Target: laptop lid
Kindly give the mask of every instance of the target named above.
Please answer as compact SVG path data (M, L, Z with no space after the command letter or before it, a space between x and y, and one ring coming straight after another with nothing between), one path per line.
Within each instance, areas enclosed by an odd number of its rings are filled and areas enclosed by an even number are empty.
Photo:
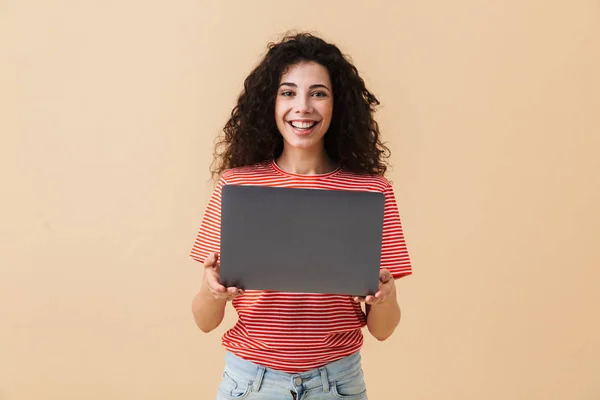
M377 192L284 188L276 187L225 185L222 190L221 220L220 279L223 285L247 289L293 292L342 294L363 296L376 293L378 289L384 210L384 194Z

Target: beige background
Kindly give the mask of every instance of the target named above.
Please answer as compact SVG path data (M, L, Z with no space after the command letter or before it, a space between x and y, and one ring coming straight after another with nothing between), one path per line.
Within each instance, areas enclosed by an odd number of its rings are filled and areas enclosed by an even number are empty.
M534 399L600 399L600 251L597 246L600 235L600 2L594 1L426 1L310 2L93 1L0 0L0 180L1 184L0 267L0 399L213 399L223 365L220 335L235 322L231 308L219 330L205 336L194 326L189 304L199 285L200 266L186 258L211 189L208 172L213 140L224 124L245 77L270 41L291 28L317 31L349 53L383 106L377 116L393 154L393 180L416 273L398 283L403 316L400 329L388 342L365 341L364 362L371 399L477 400Z

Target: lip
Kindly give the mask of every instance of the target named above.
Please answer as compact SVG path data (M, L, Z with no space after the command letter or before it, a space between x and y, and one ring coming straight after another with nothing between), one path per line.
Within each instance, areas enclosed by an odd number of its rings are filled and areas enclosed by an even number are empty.
M322 121L308 120L304 120L294 119L296 120L287 121L288 124L291 129L296 135L301 136L306 136L312 133L319 124ZM292 122L314 122L314 124L310 129L304 130L300 130L296 128L292 125Z
M315 125L320 122L320 121L309 119L292 119L294 120L285 121L288 122L290 124L295 122L300 123L304 123L308 122L316 124Z

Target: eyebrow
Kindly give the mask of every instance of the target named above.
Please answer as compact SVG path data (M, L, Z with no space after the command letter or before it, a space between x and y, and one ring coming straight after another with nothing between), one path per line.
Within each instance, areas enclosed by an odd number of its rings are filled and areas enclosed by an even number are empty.
M322 84L315 84L308 87L311 89L320 88L324 88L330 91L330 90L326 85ZM298 86L294 83L288 82L284 82L280 84L280 87L286 85L284 86L289 86L297 88Z

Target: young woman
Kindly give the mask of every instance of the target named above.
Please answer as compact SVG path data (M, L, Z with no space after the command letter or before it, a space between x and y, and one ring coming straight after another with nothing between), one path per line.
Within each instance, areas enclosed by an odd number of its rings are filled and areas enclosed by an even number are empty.
M303 33L285 37L280 43L271 43L263 60L245 80L244 89L224 129L224 136L217 146L213 172L218 182L207 207L191 253L193 259L204 264L204 276L199 291L193 300L192 309L196 324L204 332L210 332L222 322L226 303L231 300L238 315L238 321L221 339L226 352L226 365L216 399L257 399L270 400L367 399L361 364L360 351L363 341L362 328L366 325L370 334L379 340L385 340L392 334L400 320L400 309L397 301L395 280L412 272L393 189L385 177L388 149L381 143L378 125L372 116L379 101L366 87L357 70L336 46L310 34ZM220 191L226 184L382 192L385 196L385 206L379 292L363 298L335 295L253 291L223 286L219 282ZM360 303L365 303L364 313Z

